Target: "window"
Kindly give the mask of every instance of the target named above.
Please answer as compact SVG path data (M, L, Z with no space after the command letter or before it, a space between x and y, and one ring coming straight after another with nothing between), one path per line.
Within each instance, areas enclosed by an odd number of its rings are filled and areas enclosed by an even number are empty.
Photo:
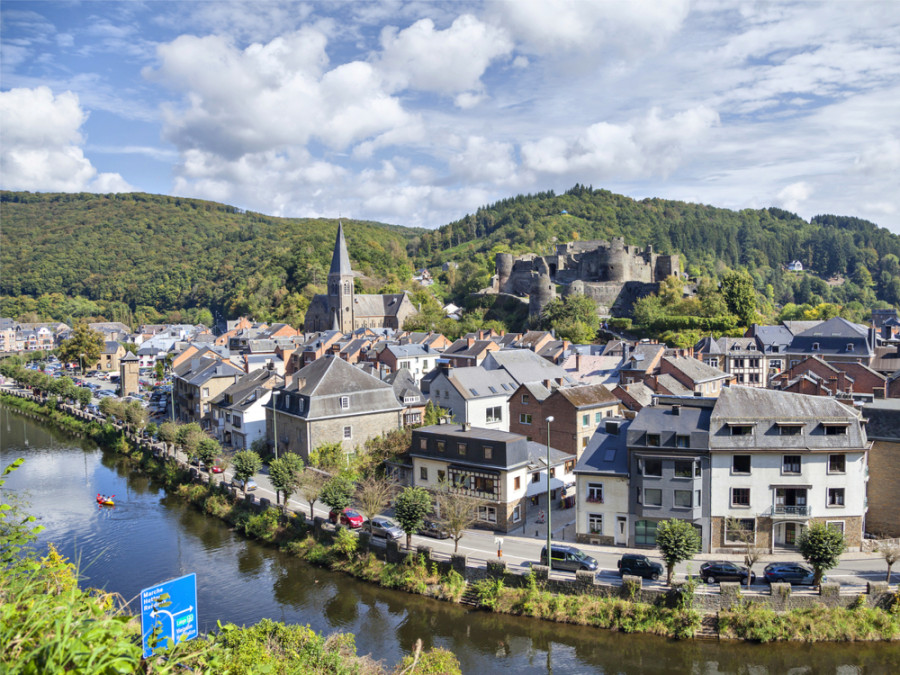
M698 508L702 506L701 495L701 490L696 490L695 493L695 506Z
M662 506L662 489L648 488L644 490L644 505L649 506Z
M232 419L232 423L235 428L241 428L242 420L242 418L237 415L234 415Z
M351 426L344 426L343 429L343 438L346 439L351 439L352 437L352 430Z
M842 474L846 472L846 456L843 454L834 454L829 456L828 473L838 473Z
M483 449L484 455L484 459L492 459L492 446L484 446Z
M549 475L552 479L553 478L556 476L556 469L555 467L551 467L549 470Z
M853 352L854 350L854 344L852 343L847 343L846 347L846 351L849 352Z
M731 424L733 425L729 425L731 434L731 436L744 436L751 435L753 430L753 425Z
M588 483L587 502L603 504L603 483Z
M536 472L532 474L532 483L538 483L540 479L540 472Z
M825 434L829 436L842 435L847 435L848 425L828 424L824 425L825 430Z
M653 434L647 433L647 445L653 447L659 447L660 443L660 434Z
M204 397L208 397L210 392L209 388L203 388L202 391L202 396Z
M844 500L845 492L844 488L828 488L828 507L841 507L845 504Z
M649 476L660 477L662 474L662 461L658 459L644 459L643 476Z
M350 405L350 401L349 397L343 395L340 399L340 405L341 409L349 409Z
M594 420L595 424L599 424L601 422L602 418L602 414L601 412L597 412L596 411Z
M588 529L591 534L602 534L603 530L603 518L602 514L598 514L590 513L588 516Z
M585 413L582 417L582 426L585 427L589 426L590 422L590 415Z
M725 520L725 542L728 544L755 544L755 519L729 519Z
M466 455L467 448L467 444L465 443L459 443L457 444L458 454L461 455Z
M424 481L428 481L428 471L427 467L420 467L420 479Z
M438 483L442 483L446 480L446 475L444 470L439 470L438 469L437 474Z
M441 440L440 440L436 442L437 451L442 453L445 452L445 441Z
M674 464L675 469L674 472L675 477L680 478L692 478L693 474L693 468L694 462L689 460L676 460Z
M478 507L477 518L479 521L493 523L497 523L497 512L496 507L492 506L482 505Z
M690 448L690 437L686 435L677 435L676 438L676 446L680 448Z
M657 522L646 520L639 520L635 522L635 546L656 546Z
M797 474L801 473L801 457L798 455L785 455L783 458L783 464L782 473L787 474Z
M774 359L769 361L769 367L772 369L781 370L782 366L782 360L778 359Z
M516 505L513 510L512 515L512 522L517 523L521 521L522 515L522 509L521 505Z
M587 444L588 444L589 438L588 436L584 436L581 441L581 444L582 448L586 448Z
M692 491L688 490L674 490L674 506L677 508L690 508L693 506L692 501Z
M514 476L514 490L518 490L521 489L521 478L520 476L516 476L515 478Z
M731 505L734 507L750 507L750 488L731 488Z
M751 455L734 455L732 462L732 474L747 474L751 473Z
M820 348L820 343L816 342L812 344L812 350L814 351L818 351Z
M532 421L532 415L527 413L520 413L520 424L531 425Z
M826 527L832 528L836 530L842 534L844 534L845 529L845 525L844 521L826 521Z
M501 422L502 418L502 406L495 406L487 409L486 414L486 423L497 423Z
M521 403L526 405L530 403L530 398L529 394L525 393L524 392L521 396Z
M424 450L427 449L427 439L423 437L419 439L419 445L420 449Z
M778 424L779 431L779 435L784 436L794 436L801 435L802 431L802 425L796 424Z

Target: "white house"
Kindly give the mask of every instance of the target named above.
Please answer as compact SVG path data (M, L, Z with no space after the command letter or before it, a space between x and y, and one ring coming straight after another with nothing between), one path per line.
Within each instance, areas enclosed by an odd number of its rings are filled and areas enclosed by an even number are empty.
M283 381L275 371L267 369L259 369L241 378L211 401L213 428L220 443L238 450L249 449L254 441L266 438L266 409L271 399L273 387L278 386Z
M504 431L509 431L509 398L518 386L514 379L504 370L489 371L479 366L443 369L430 381L428 397L434 404L449 410L456 423Z

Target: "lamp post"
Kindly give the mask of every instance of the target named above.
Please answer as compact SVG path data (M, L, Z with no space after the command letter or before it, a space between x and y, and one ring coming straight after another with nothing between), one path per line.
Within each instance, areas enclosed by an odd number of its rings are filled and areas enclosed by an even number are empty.
M277 390L273 388L271 397L273 418L273 427L274 445L275 459L278 460L278 447L277 424L276 402Z
M552 540L551 519L552 507L550 481L550 465L551 461L550 450L550 423L556 419L552 416L546 417L547 429L547 464L546 468L547 476L547 541L546 545L547 555L547 563L549 571L552 571L552 551L551 544Z

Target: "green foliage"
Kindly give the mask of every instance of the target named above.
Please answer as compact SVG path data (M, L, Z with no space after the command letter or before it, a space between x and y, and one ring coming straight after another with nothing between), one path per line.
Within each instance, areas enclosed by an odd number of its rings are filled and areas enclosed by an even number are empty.
M730 271L722 275L722 294L731 313L738 316L744 326L749 326L757 319L757 303L753 280L747 272Z
M588 297L581 295L571 295L562 299L558 298L553 299L545 308L541 316L541 326L546 330L554 329L557 337L578 344L584 344L594 342L600 323L596 303Z
M313 449L309 454L309 465L326 471L339 469L343 463L343 447L341 443L325 443Z
M400 527L406 534L406 543L409 548L411 541L411 537L423 524L424 519L433 508L433 502L430 492L421 487L408 486L401 491L394 502L395 517Z
M449 414L449 410L434 404L433 401L429 399L426 405L423 421L424 426L436 425L440 423L441 419Z
M220 444L217 440L207 436L200 441L197 447L197 455L207 468L207 470L211 469L217 459L222 451Z
M824 572L836 566L839 562L840 556L846 549L846 543L842 531L821 522L813 522L802 531L797 543L799 551L803 557L814 569L814 585L819 585Z
M324 485L319 498L324 503L334 512L340 512L350 505L355 488L352 482L345 475L336 475L329 479Z
M292 494L296 492L298 488L299 475L303 468L302 458L298 455L294 453L284 453L282 456L274 460L269 463L269 474L271 482L276 491L280 491L284 496L284 502L285 510Z
M701 538L695 527L687 521L671 519L659 522L657 528L657 546L667 567L667 584L671 585L674 568L676 564L691 559L701 549Z
M176 436L176 442L188 457L193 458L197 456L197 452L203 439L207 438L206 434L198 423L189 423L177 427Z
M85 368L91 367L97 363L104 348L104 334L90 328L86 322L82 322L75 325L71 337L61 343L58 349L58 355L61 360L67 362L77 362Z
M246 482L258 472L262 466L262 461L259 455L252 450L245 450L235 453L232 459L232 465L234 469L234 475L243 481L243 493L246 494Z
M348 558L358 550L358 539L357 535L342 527L337 533L334 539L333 550L340 554L345 558Z

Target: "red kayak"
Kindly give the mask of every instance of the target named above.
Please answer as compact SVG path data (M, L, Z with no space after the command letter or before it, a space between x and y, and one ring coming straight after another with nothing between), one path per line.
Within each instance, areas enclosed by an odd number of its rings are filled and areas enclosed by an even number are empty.
M107 497L102 495L98 493L96 498L98 505L103 506L114 506L114 495Z

